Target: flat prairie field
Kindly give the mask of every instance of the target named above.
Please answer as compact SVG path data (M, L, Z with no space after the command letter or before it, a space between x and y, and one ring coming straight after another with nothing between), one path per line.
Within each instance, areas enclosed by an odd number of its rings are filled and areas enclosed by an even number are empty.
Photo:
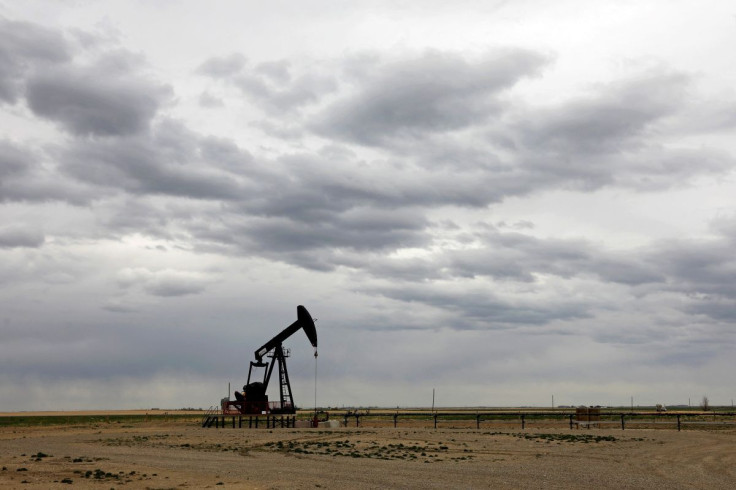
M223 488L289 489L484 488L518 489L523 488L597 488L696 489L734 488L736 484L736 432L733 428L663 429L578 429L511 426L484 422L480 429L451 426L434 428L425 421L402 420L397 429L390 423L333 429L266 428L263 423L258 429L201 428L198 417L154 417L129 420L104 415L80 424L72 418L56 424L0 423L0 488L140 488L144 489Z

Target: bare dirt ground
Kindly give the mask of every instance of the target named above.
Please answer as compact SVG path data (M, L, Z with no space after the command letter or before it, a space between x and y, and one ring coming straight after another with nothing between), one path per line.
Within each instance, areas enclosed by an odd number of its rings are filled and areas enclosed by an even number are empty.
M155 416L166 416L170 414L187 415L195 415L203 413L201 410L169 410L152 409L150 410L107 410L103 411L97 410L54 411L40 411L18 412L0 412L0 417L13 417L17 416L40 417L56 416L54 417L73 416L104 416L125 415L142 416L146 415Z
M159 420L139 423L102 423L82 426L10 427L0 428L0 488L151 488L264 488L376 488L645 488L650 489L733 488L736 483L736 431L732 429L713 430L633 429L570 429L483 424L480 429L443 427L435 430L425 422L404 421L398 428L373 426L332 429L260 429L202 428L195 421Z

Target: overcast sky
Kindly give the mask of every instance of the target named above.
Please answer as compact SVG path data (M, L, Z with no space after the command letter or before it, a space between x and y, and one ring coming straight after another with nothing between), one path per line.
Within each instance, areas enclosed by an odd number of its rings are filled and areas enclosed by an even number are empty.
M0 1L0 410L207 407L244 383L254 350L296 319L296 305L303 304L318 321L318 405L430 406L434 387L438 406L550 405L613 404L697 403L706 394L712 404L731 404L736 395L732 372L736 345L736 57L736 7L727 0L681 1L327 1L74 1ZM315 365L308 339L299 332L286 343L296 404L313 407Z

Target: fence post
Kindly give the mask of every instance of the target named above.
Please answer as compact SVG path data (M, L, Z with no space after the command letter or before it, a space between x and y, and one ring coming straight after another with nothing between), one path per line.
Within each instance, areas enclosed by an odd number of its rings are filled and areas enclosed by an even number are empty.
M569 424L571 431L573 428L573 416L571 413L569 416Z
M394 414L393 416L394 428L398 427L397 426L397 422L398 414Z
M476 428L479 429L480 427L480 414L477 414L476 417Z
M677 414L677 428L679 432L681 429L681 425L680 414Z
M624 419L625 415L623 414L620 415L621 419L621 429L624 430L625 430L625 423Z
M433 419L434 417L434 429L438 428L437 427L437 414L434 414Z
M526 428L525 427L525 414L521 414L522 429Z

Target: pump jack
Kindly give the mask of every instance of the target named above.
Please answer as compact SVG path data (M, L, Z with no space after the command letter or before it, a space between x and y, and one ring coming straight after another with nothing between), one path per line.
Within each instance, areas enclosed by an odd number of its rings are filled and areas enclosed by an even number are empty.
M289 349L283 348L283 342L299 330L303 329L314 349L314 356L317 357L317 336L314 321L304 306L298 305L297 310L297 320L254 352L255 360L250 362L247 384L243 386L243 392L234 392L236 400L232 401L224 399L222 404L223 414L261 414L265 413L290 414L297 413L293 398L285 359L289 356ZM279 379L279 402L269 403L266 392L274 367L278 363ZM253 368L265 368L263 380L259 382L254 375ZM270 364L262 359L267 356L271 358Z

